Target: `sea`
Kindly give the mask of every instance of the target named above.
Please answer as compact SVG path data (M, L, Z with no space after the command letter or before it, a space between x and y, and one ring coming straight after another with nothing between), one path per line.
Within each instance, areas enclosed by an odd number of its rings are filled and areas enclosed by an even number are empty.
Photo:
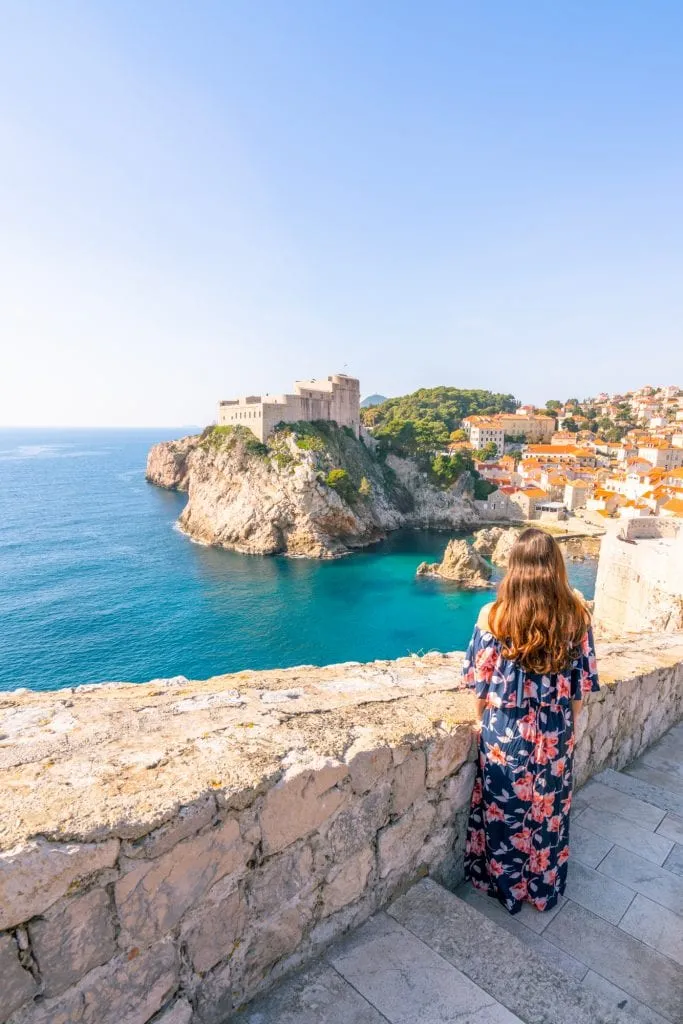
M444 582L415 577L419 562L439 559L451 534L440 532L401 532L368 549L332 562L242 555L195 544L175 526L187 496L154 488L144 478L147 451L155 442L181 436L192 430L45 430L0 430L0 689L48 690L109 681L138 682L182 676L193 679L242 670L374 660L465 648L480 607L492 598L490 591L463 592ZM595 562L572 563L571 582L591 598L594 592Z

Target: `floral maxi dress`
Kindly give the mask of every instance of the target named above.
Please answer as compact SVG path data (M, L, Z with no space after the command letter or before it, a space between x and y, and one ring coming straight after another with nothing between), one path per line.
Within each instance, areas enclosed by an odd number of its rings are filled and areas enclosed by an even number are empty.
M492 634L476 626L463 665L464 680L486 704L479 742L478 770L473 793L466 848L465 872L475 887L496 897L514 915L527 900L540 911L552 908L565 889L569 851L569 813L571 805L574 739L571 701L599 688L592 630L586 632L579 656L569 664L565 673L542 675L531 673L501 655L501 644Z

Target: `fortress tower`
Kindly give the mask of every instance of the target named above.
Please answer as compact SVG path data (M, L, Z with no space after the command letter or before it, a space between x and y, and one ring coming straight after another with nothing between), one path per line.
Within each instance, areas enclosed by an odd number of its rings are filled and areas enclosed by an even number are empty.
M232 400L221 400L218 409L218 425L242 426L250 428L260 441L265 441L278 423L323 420L336 423L341 427L350 427L358 438L360 429L360 384L358 379L337 373L324 379L303 380L295 382L294 393L275 396L251 395Z

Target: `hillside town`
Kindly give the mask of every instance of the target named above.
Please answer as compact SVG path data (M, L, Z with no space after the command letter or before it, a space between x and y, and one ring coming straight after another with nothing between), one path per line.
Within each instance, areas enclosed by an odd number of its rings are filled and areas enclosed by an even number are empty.
M561 520L573 515L599 526L607 519L655 516L683 518L683 390L676 386L658 387L647 386L624 394L601 394L585 401L548 402L544 410L522 405L514 414L464 417L462 427L468 437L454 439L447 448L452 454L469 449L479 476L495 487L481 503L483 513L492 520L527 519Z

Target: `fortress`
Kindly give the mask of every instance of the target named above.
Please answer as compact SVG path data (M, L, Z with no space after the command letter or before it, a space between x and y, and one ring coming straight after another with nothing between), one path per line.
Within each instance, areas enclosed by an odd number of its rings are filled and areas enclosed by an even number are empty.
M312 421L321 420L336 422L339 427L350 427L358 438L360 429L360 380L341 374L336 374L323 379L296 381L294 387L295 393L272 396L251 395L232 400L220 401L218 411L218 424L224 426L244 426L249 428L261 442L265 441L276 426L282 422Z

